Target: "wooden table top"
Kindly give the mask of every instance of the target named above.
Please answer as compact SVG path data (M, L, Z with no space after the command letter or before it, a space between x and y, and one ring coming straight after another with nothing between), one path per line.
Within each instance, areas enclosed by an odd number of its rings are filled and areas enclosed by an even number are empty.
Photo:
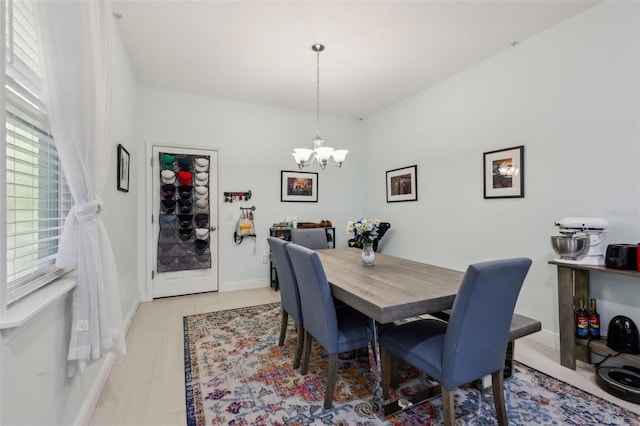
M458 271L378 253L376 253L374 266L364 266L361 261L361 250L350 248L317 250L333 293L334 297L346 303L380 323L387 323L423 314L432 313L451 308L464 273Z

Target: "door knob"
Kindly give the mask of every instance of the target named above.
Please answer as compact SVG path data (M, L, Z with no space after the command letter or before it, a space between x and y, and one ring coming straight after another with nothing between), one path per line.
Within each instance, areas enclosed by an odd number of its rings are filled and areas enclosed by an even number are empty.
M214 231L218 228L215 226L211 226L210 229L210 231Z

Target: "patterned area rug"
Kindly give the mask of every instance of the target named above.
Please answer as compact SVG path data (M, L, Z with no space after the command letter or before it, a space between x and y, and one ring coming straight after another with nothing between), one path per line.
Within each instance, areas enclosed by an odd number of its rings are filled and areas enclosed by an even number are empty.
M189 426L214 425L422 425L442 424L441 399L437 398L409 409L397 415L386 418L380 414L383 401L371 393L376 385L371 369L371 351L340 361L333 408L325 411L323 404L327 364L326 355L319 346L314 345L307 376L302 376L292 366L295 344L295 330L291 321L284 346L277 346L280 323L280 303L194 315L184 317L185 367L187 422ZM508 417L510 425L640 425L638 415L521 364L515 363L513 376L504 382ZM491 388L482 392L468 386L455 391L456 424L473 425L497 425ZM401 384L400 394L429 386L431 381L409 365L402 365L400 374Z

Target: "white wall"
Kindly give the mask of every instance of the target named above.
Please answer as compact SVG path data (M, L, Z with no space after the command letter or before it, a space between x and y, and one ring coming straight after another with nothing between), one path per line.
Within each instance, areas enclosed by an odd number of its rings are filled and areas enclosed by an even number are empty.
M3 331L0 360L0 371L2 375L0 398L0 425L71 425L75 422L98 377L103 361L98 362L88 367L82 377L66 378L66 361L70 335L72 294L63 298L25 325L7 332ZM135 200L138 189L134 185L128 194L116 191L116 143L124 144L134 159L138 156L136 147L133 143L133 125L135 112L136 84L118 32L114 27L113 50L114 72L112 106L112 130L114 145L109 161L111 165L107 184L101 195L103 202L101 217L105 224L113 246L118 269L122 312L124 316L130 313L138 298L137 279L138 254L130 236L136 233L138 213Z
M111 114L113 147L109 160L112 164L102 196L103 206L101 217L109 234L118 270L122 314L126 316L139 297L139 280L137 275L139 262L144 258L144 253L138 253L135 236L137 231L137 220L140 215L137 200L143 196L135 176L135 167L131 167L129 192L117 191L117 145L121 143L129 153L133 162L142 157L144 151L134 139L134 128L136 120L137 93L138 89L128 57L117 30L114 30L115 38L112 55L114 74L112 84L112 110Z
M544 329L558 332L556 269L546 263L555 257L548 238L559 233L553 222L567 216L603 217L609 222L608 243L640 242L640 192L638 167L640 158L640 18L638 2L613 2L602 4L529 39L437 85L366 119L369 182L365 204L371 208L369 214L391 222L393 227L384 241L384 252L462 270L468 263L509 256L527 256L535 260L519 299L517 311L542 320ZM525 145L525 199L483 199L483 152L520 145ZM592 296L598 298L604 329L612 315L624 312L640 324L640 281L592 272ZM418 202L384 203L385 171L418 163Z
M268 285L268 264L262 263L269 251L266 241L271 225L283 221L286 216L297 216L299 221L319 222L324 219L330 220L336 227L337 245L347 246L346 222L361 215L363 206L363 189L360 185L364 167L363 126L359 120L327 116L321 116L320 128L327 145L351 150L342 168L329 167L322 172L316 164L303 170L318 173L319 203L280 202L280 170L296 171L297 167L290 153L297 147L312 147L312 140L315 136L315 114L305 113L264 106L252 105L178 92L141 87L137 114L136 141L140 150L147 140L166 145L205 147L219 150L220 191L234 192L252 190L252 199L248 202L223 203L222 193L219 197L218 237L220 244L220 291ZM240 246L233 244L233 234L241 206L255 205L255 225L257 238L246 238ZM137 158L136 168L147 171L150 158ZM157 236L150 236L141 240L140 251L146 250L148 240L155 244ZM142 230L147 226L146 216L138 223ZM141 182L149 180L149 176L139 176ZM149 190L146 183L139 191Z

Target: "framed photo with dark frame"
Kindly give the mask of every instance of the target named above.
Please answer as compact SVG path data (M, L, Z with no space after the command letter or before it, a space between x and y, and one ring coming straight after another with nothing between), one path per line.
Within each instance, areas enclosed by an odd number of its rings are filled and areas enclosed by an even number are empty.
M117 151L117 190L125 192L129 192L130 161L130 155L128 151L119 143Z
M509 148L483 153L484 162L483 166L484 176L484 199L497 198L524 198L524 146L517 146Z
M318 173L308 172L281 171L281 202L318 202Z
M416 165L406 167L392 170L386 172L386 184L387 202L417 201L418 197L417 188L417 165Z

